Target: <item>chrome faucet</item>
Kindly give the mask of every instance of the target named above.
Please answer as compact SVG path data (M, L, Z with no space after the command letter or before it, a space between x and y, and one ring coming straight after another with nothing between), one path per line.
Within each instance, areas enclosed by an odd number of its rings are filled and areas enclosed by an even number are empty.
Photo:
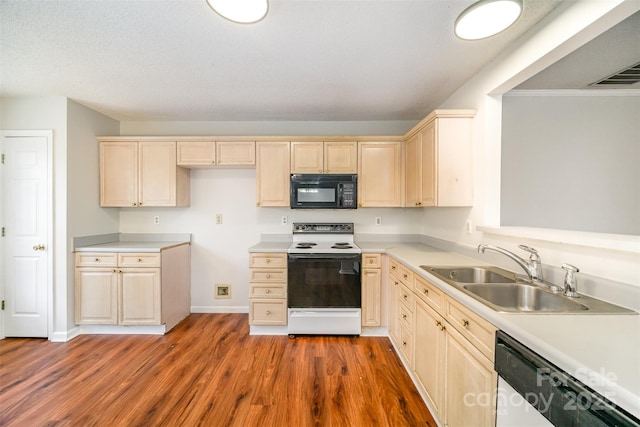
M568 297L573 298L579 298L579 295L577 291L577 280L574 273L580 272L578 268L570 264L562 264L562 268L566 271L564 282L564 290L563 294Z
M525 270L525 271L530 282L543 283L543 277L541 261L537 251L533 248L523 245L519 245L518 247L523 250L530 253L529 262L515 254L505 249L490 245L486 245L480 244L477 249L479 253L485 253L485 250L491 250L505 255L513 260L521 267Z

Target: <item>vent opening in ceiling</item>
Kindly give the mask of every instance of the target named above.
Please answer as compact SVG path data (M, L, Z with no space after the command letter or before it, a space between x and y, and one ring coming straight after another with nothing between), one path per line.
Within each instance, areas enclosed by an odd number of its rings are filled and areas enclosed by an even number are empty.
M590 84L590 86L620 85L631 85L640 82L640 62L615 73L605 78Z

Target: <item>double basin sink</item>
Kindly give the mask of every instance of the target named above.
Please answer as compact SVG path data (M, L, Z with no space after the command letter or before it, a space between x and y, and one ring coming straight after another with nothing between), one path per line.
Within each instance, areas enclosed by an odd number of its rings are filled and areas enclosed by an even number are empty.
M571 298L564 296L561 292L555 293L538 285L519 280L514 273L495 267L466 266L462 267L423 266L421 268L493 309L500 312L519 313L563 313L586 314L638 314L635 311L584 295L579 298Z

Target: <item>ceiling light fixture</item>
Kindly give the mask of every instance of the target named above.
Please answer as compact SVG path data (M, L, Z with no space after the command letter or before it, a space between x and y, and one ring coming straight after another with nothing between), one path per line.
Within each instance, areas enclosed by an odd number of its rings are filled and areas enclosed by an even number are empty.
M266 16L269 7L268 0L206 0L209 6L217 13L224 18L237 23L248 24L257 22L261 20Z
M456 20L454 30L457 37L466 40L477 40L486 38L494 35L504 30L513 24L520 16L522 12L523 6L522 0L480 0L463 11Z

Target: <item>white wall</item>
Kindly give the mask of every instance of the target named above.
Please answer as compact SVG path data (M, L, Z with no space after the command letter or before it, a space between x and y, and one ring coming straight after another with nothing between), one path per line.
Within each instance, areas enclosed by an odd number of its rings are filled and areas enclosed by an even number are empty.
M248 248L260 241L262 234L290 235L292 222L318 221L331 222L354 222L357 233L413 234L420 231L419 211L409 209L359 209L355 211L322 210L304 211L285 208L256 208L255 169L191 169L191 206L187 208L120 208L120 233L192 233L192 306L194 311L215 312L248 311L249 261ZM416 123L359 122L199 122L195 124L181 122L141 123L122 122L121 134L162 135L311 135L315 134L326 135L394 135L403 134ZM231 299L214 299L215 284L231 284ZM223 215L223 224L215 225L215 216L218 212ZM382 225L375 226L375 216L382 217ZM160 225L153 224L153 217L160 216ZM288 225L281 225L282 216L288 217Z
M74 317L74 310L75 304L73 238L81 236L114 233L118 232L119 226L119 213L111 209L104 209L99 207L99 164L97 136L107 134L117 134L119 130L119 122L68 99L67 106L67 233L66 251L68 276L66 284L67 294L67 321L68 329L72 328L75 322Z
M543 263L557 268L563 263L569 262L579 266L582 272L619 281L640 288L640 256L635 252L601 249L580 242L566 243L566 234L560 231L550 233L551 237L538 238L535 233L522 233L518 230L510 231L511 235L497 235L476 231L471 234L464 233L464 222L468 217L474 225L500 226L500 188L502 95L535 74L637 11L640 7L638 2L613 0L600 1L564 2L517 43L513 45L443 103L439 108L476 108L477 113L474 123L473 145L474 153L474 208L465 213L457 211L449 216L446 210L425 210L422 219L424 233L435 237L454 241L470 248L481 242L497 244L518 252L517 243L523 243L540 249Z
M523 91L511 92L503 97L501 216L501 225L529 226L617 234L640 235L640 169L637 164L640 157L640 91L608 90L586 90L582 91Z

